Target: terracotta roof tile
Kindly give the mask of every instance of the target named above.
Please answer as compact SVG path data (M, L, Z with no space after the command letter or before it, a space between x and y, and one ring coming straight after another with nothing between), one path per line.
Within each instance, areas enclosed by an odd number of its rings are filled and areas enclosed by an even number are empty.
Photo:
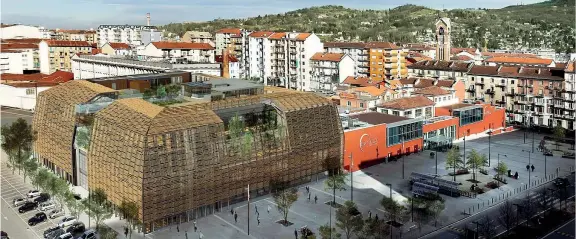
M369 42L367 43L366 44L366 48L375 48L392 49L396 49L400 48L393 43L389 42Z
M27 43L38 44L42 41L47 39L33 38L24 38L22 39L1 39L1 42L4 43Z
M208 43L200 43L180 42L153 42L150 44L152 44L158 49L192 49L207 50L211 50L216 49Z
M254 32L249 35L250 37L259 38L267 38L274 34L274 32L268 31L257 31L255 32Z
M91 50L92 55L94 55L102 53L102 50L97 48L92 48L92 52Z
M414 88L425 88L430 87L434 85L434 80L432 79L428 79L422 78L424 79L418 79L417 83L414 86Z
M540 58L540 57L534 54L520 53L503 53L485 52L481 52L482 56L487 57L514 57L533 58Z
M566 64L568 63L555 63L555 67L554 68L564 69L566 68Z
M474 65L470 70L468 73L468 74L477 75L498 75L498 71L499 67L497 66L488 66Z
M536 68L522 67L519 72L518 76L527 78L542 79L560 80L564 80L564 76L563 74L557 75L555 75L551 68Z
M415 91L414 94L424 95L427 96L431 96L446 95L450 94L450 92L437 86L431 86Z
M348 76L343 82L343 84L353 85L364 86L371 86L376 84L381 81L373 81L370 79L366 77L360 77Z
M450 88L457 82L454 80L437 80L436 86Z
M362 49L366 48L366 43L360 42L327 42L325 43L324 44L324 48L336 48L355 49Z
M382 95L386 90L387 89L382 89L375 86L367 86L365 87L358 87L350 89L350 91L359 92L365 92L369 94L374 97Z
M108 44L114 49L118 50L123 49L130 49L130 47L127 43L113 42L109 42Z
M572 61L568 62L566 67L565 70L566 72L570 72L574 73L575 71L576 65L576 61Z
M296 36L295 40L298 41L305 41L308 37L312 35L311 33L300 33Z
M488 59L487 58L486 62L501 63L525 64L538 65L549 65L554 61L551 59L534 58L516 57L493 57Z
M501 66L498 72L498 75L501 76L508 76L506 77L518 76L519 71L521 67L511 66Z
M311 58L311 60L321 61L325 61L340 62L340 61L344 56L344 54L340 53L331 53L317 52L319 53L315 53Z
M451 58L451 60L466 61L470 61L474 60L474 59L466 55L457 55L459 56L455 56Z
M224 28L226 29L221 29L216 32L216 33L229 34L234 35L232 36L237 36L237 37L241 36L242 30L239 28Z
M413 69L417 69L436 70L447 71L464 72L468 71L469 66L473 65L473 63L458 62L450 61L424 60L426 61L419 61L414 64L410 65L409 68Z
M454 71L457 72L467 72L469 70L470 66L472 66L475 64L471 63L457 62L453 62L453 63L450 68Z
M476 50L478 50L475 48L451 48L451 54L454 55L462 52L466 52L472 55L474 55L476 54Z
M5 73L0 75L0 80L1 82L18 81L38 81L44 77L49 76L44 74L39 73L31 74L17 74Z
M410 97L405 97L397 99L392 100L381 104L378 106L381 107L391 109L405 110L408 109L419 108L429 106L433 106L434 102L426 97L421 95Z
M285 32L275 32L277 33L272 33L274 34L270 35L269 39L270 39L278 40L283 38L287 35L286 34Z
M402 85L414 85L417 80L417 78L403 78L399 80Z
M38 44L30 43L3 43L5 44L0 44L0 48L5 49L38 49Z
M1 47L0 52L5 53L16 53L21 52L24 50L18 49L6 49L2 48Z
M70 41L52 40L46 40L48 41L44 41L49 45L47 46L64 47L90 47L93 46L89 43L85 41Z
M223 55L216 55L215 57L215 61L220 63L223 62ZM235 56L229 55L228 56L229 62L237 62L239 61Z

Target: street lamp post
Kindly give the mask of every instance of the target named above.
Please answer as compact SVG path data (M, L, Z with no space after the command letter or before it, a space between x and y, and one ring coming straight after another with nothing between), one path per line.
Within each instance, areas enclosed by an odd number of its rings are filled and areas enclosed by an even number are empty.
M402 179L406 178L405 177L405 164L404 160L405 162L404 151L405 153L404 146L404 135L400 136L402 137L402 147L401 151L402 163Z
M524 207L524 206L514 203L513 205L517 207L518 209L516 210L521 211ZM517 222L516 226L520 225L519 224L519 218L517 215L516 220L517 218Z
M353 170L354 162L352 156L352 152L351 152L349 157L351 162L350 174L351 180L350 179L351 183L350 187L351 193L351 200L353 203Z
M438 175L438 147L436 144L435 150L435 154L436 166L435 175Z
M490 167L491 163L490 165L491 157L491 136L493 133L494 132L490 129L489 133L488 131L489 139L489 148L488 163L488 167Z
M393 200L392 197L392 185L389 183L384 184L389 187L390 193L390 199ZM392 224L390 221L390 238L392 239Z
M466 139L466 134L464 131L463 144L464 149L463 154L464 152L463 156L464 156L463 160L463 164L466 165L466 153L465 148L466 150L466 143L465 145Z
M501 181L500 174L499 170L500 166L500 163L499 158L501 154L499 154L498 155L498 160L497 169L498 177ZM497 179L498 183L497 182L498 186L499 188L499 183L500 181L498 180ZM507 155L503 154L502 155L505 157L507 157Z
M545 178L547 178L547 158L546 154L544 154L545 162Z

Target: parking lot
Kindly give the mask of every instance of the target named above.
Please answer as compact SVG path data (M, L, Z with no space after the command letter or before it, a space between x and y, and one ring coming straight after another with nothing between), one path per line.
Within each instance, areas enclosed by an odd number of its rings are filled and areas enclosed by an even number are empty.
M18 212L18 208L13 205L12 200L16 198L23 197L25 198L29 190L33 189L30 185L24 182L22 177L16 173L12 175L12 171L6 165L6 163L2 162L0 168L1 181L0 194L1 192L3 215L7 210L11 212L2 217L9 218L2 222L2 230L7 232L11 237L20 238L15 235L20 235L22 229L25 228L26 236L21 238L42 238L43 232L47 229L56 225L59 218L53 219L48 218L48 220L33 226L27 226L28 219L34 216L40 210L33 210L20 214Z

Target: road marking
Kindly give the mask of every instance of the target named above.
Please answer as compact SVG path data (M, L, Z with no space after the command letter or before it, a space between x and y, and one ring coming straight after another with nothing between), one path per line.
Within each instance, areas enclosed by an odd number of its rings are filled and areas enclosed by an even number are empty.
M257 239L254 236L250 235L249 235L243 230L238 227L227 221L215 214L213 214L213 216L224 222L229 225L235 229L252 238Z
M27 230L28 230L33 232L35 236L36 235L38 238L42 238L35 232L37 231L31 230L30 230L30 226L29 228L28 225L26 221L26 220L23 219L21 215L20 215L18 211L17 211L13 208L9 206L8 206L11 210L15 212L16 215L17 213L17 215L22 221L26 226ZM9 205L10 205L3 197L2 200L8 204Z
M574 223L574 219L571 220L560 226L554 229L553 231L546 235L541 238L545 238L551 235L556 232L557 232L557 230L569 224L570 223Z

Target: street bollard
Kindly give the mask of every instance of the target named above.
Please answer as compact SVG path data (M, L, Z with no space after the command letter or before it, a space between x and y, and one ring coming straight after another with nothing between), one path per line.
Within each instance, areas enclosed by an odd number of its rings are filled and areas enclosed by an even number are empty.
M494 202L494 198L492 198L492 205Z
M471 208L469 208L469 213L468 213L470 216L471 212Z

